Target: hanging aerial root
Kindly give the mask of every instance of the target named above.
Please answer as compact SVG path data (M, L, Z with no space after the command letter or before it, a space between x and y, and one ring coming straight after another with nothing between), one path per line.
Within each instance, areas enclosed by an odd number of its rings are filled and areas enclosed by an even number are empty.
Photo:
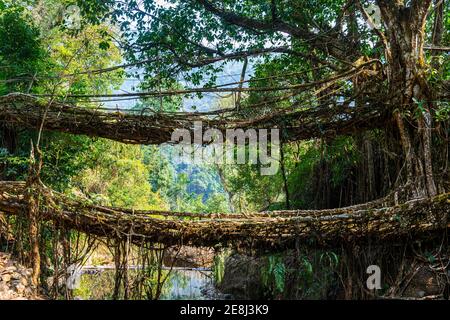
M449 224L448 215L450 211L450 194L443 194L430 199L421 199L390 207L356 206L332 210L284 211L272 215L256 214L249 218L237 217L229 218L223 213L220 218L207 217L195 219L189 218L193 214L187 214L184 219L180 213L177 217L164 217L168 212L149 211L133 214L130 210L93 205L85 201L71 199L65 195L55 192L41 184L34 192L43 195L40 209L42 219L48 221L56 221L72 229L94 235L111 238L128 238L136 244L145 241L170 245L213 246L219 245L240 248L283 248L294 247L297 243L314 246L335 246L342 242L361 241L381 241L405 238L423 239L446 230ZM26 211L25 184L21 182L0 182L0 211L6 214L21 215Z

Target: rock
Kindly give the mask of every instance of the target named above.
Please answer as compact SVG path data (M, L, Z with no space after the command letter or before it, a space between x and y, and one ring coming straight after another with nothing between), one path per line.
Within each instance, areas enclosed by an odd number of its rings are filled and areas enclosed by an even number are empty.
M0 293L3 292L7 291L9 288L7 284L3 282L0 282Z
M164 257L164 265L170 265L176 267L193 267L197 268L202 267L208 268L213 265L214 255L214 250L210 248L200 248L185 246L183 246L179 249L169 248L166 253Z
M15 287L16 289L16 291L20 294L21 294L25 291L26 287L24 285L20 284L19 284Z
M34 290L32 288L28 287L25 289L25 295L28 296L33 296L34 292Z
M13 272L15 273L12 273L11 278L15 280L19 280L23 277L22 276L20 273L16 272Z
M428 267L428 266L424 265L419 267L419 269L411 280L403 295L405 297L422 298L426 296L438 295L442 293L443 288L438 278L434 272Z
M11 275L9 274L5 274L1 276L2 281L5 282L5 283L10 281L11 279Z
M10 255L5 254L0 252L0 300L28 300L43 299L35 294L35 287L32 283L31 278L31 269L26 268L11 259Z
M260 272L264 265L264 259L258 259L243 255L235 254L227 258L225 262L225 270L222 281L217 288L224 294L227 294L238 300L253 299L257 300L264 298L264 289L260 281L261 277Z

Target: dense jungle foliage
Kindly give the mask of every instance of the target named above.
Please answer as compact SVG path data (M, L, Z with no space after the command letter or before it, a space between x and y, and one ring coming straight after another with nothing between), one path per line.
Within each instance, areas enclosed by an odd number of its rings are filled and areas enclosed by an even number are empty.
M100 105L120 114L120 108L165 112L234 110L244 119L267 116L277 111L321 106L320 101L354 107L376 106L381 102L390 111L391 119L375 129L348 135L281 142L280 170L273 176L261 176L260 163L240 165L183 162L171 144L155 146L128 145L106 139L14 127L0 121L0 181L25 181L28 175L30 154L33 143L39 143L43 163L41 178L46 185L69 196L81 198L100 205L141 210L162 210L199 213L243 213L287 209L319 209L343 207L378 199L404 187L404 199L431 196L449 191L449 143L450 19L449 1L403 1L291 0L207 1L23 0L0 0L0 96L18 92L35 95L49 94L61 101L92 109ZM292 262L289 255L267 255L260 274L266 297L282 297L284 292L291 290L296 297L313 297L326 295L321 288L314 288L320 278L324 283L336 282L334 275L342 258L332 251L323 251L313 256L305 253ZM122 103L117 100L95 102L75 97L117 93L179 90L185 88L227 86L231 83L250 88L288 86L318 82L313 89L297 93L293 89L289 98L277 90L239 92L227 95L202 93L159 97L144 97ZM40 240L48 256L43 272L47 276L52 275L61 259L52 251L59 237L73 240L75 236L57 232L50 225L42 227ZM320 80L329 78L350 66L362 65L375 60L373 71L338 80L328 87L320 87ZM223 279L224 257L218 257L216 275L219 283ZM27 223L15 217L11 223L16 233ZM289 122L273 124L281 127L281 137L286 136ZM294 277L297 288L285 287L288 276ZM30 248L16 248L17 253ZM311 287L311 292L298 290Z

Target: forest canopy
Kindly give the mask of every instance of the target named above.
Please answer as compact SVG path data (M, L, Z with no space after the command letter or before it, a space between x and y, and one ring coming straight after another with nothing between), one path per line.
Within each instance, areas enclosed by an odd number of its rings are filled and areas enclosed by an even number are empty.
M392 238L409 238L447 228L449 180L450 2L446 0L111 0L0 0L0 247L4 238L13 239L23 247L13 247L33 268L34 284L71 260L74 239L111 246L117 270L115 297L125 282L129 247L139 240L156 243L146 252L152 259L179 240L182 244L184 236L197 245L203 240L218 252L222 244L249 249L255 243L279 248L280 244L315 246L343 243L385 232ZM280 139L269 147L279 146L278 171L269 176L261 174L262 160L238 164L184 161L171 138L177 129L193 130L199 121L220 134L233 130L278 130ZM270 273L263 280L272 285L271 294L283 291L272 264L284 269L283 259L271 255ZM210 150L213 141L202 141L193 149ZM331 265L338 265L338 255L327 253ZM250 141L243 146L245 157L250 158ZM105 236L103 228L109 232L104 243L94 237ZM142 235L134 234L134 227L141 228ZM43 261L47 251L55 255ZM67 253L67 257L57 257L59 251Z

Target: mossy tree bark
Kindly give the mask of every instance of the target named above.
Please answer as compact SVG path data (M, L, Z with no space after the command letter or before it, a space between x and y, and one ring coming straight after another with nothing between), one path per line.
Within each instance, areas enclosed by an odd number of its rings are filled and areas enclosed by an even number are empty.
M386 26L386 36L384 40L386 58L388 62L386 70L389 82L388 87L389 92L388 99L394 109L394 115L404 153L408 190L413 197L422 196L433 196L437 194L436 186L433 175L431 137L432 118L431 113L433 106L433 94L428 84L426 74L426 68L423 51L425 42L424 35L427 14L431 4L431 0L413 0L409 6L404 5L402 1L394 1L378 0L383 20Z

